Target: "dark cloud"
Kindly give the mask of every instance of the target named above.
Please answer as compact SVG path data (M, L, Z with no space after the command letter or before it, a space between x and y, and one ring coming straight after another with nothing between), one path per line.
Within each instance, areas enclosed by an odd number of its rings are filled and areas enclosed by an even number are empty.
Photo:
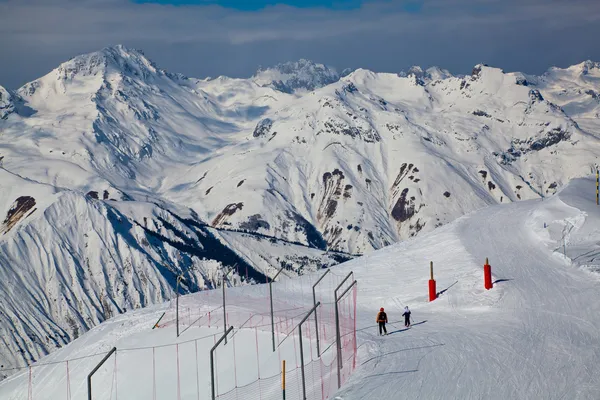
M12 88L43 75L63 61L75 55L119 43L141 49L162 67L194 77L223 75L250 76L260 64L264 66L304 57L339 67L362 67L380 71L399 71L413 65L438 65L455 73L467 73L474 64L484 62L510 70L540 73L552 65L565 66L589 59L600 60L600 49L596 43L600 33L600 0L450 0L400 1L384 0L365 3L358 9L343 10L278 6L251 12L240 11L213 6L173 6L131 2L124 0L0 0L0 84Z

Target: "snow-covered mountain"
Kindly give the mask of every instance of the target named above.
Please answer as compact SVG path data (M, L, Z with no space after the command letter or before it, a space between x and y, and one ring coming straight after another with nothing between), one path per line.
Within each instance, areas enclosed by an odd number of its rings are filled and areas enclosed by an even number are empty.
M22 365L63 344L114 313L171 298L176 275L186 272L185 292L214 286L223 272L234 270L238 282L260 281L285 264L291 274L303 273L434 229L466 213L488 205L541 197L555 192L572 178L591 173L600 154L598 105L599 65L589 62L534 77L478 64L470 76L456 77L439 68L412 68L405 74L380 73L359 69L340 78L333 69L304 60L262 70L249 79L194 79L162 70L138 51L118 46L74 58L13 93L0 89L0 224L2 316L12 323L0 325L5 346L0 351L1 365Z
M292 93L312 91L338 81L340 77L335 69L331 67L304 59L300 59L299 61L282 63L270 68L260 68L254 76L253 81L260 86L268 86L285 93Z

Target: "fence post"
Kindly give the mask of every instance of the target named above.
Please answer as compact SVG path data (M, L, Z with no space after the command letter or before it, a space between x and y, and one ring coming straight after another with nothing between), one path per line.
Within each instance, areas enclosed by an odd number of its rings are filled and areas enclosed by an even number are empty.
M271 320L272 336L272 340L273 352L277 351L276 350L275 341L275 334L274 319L273 300L272 287L272 283L278 276L283 270L286 267L282 266L280 270L277 273L269 282L270 305Z
M223 311L224 317L223 315L224 321L224 334L225 344L227 344L227 337L226 339L227 333L227 323L226 304L226 297L225 280L225 276L224 274L222 283L223 291Z
M302 333L301 327L304 322L308 319L312 312L316 312L317 307L321 304L318 302L306 315L303 319L298 325L299 338L300 350L300 363L301 369L302 387L302 391L303 395L302 400L307 400L306 393L305 375L304 364L303 348Z
M341 371L342 367L341 352L341 336L340 331L339 320L338 299L337 292L348 279L353 275L352 270L343 280L334 291L335 309L336 331L336 337L337 359L337 363L338 375L337 373L338 381L338 389L341 388Z
M223 306L224 330L225 344L227 344L227 339L226 335L227 331L227 323L226 302L226 280L229 273L234 272L232 268L230 271L223 275L223 284L222 282L223 290ZM237 267L237 262L235 265L234 263L234 268Z
M287 399L286 398L286 392L285 394L286 386L286 381L285 377L286 373L286 362L284 359L282 362L282 388L283 400Z
M317 354L319 358L320 356L320 347L319 338L318 325L318 321L317 312L315 312L314 316L315 320L316 332L316 340ZM316 305L316 294L315 289L316 287L320 282L330 271L330 269L327 269L325 273L321 276L313 286L312 288L313 296L313 305Z
M214 359L214 352L221 342L226 339L226 336L233 330L233 326L231 326L224 334L215 344L211 349L210 352L210 359L211 381L211 392L212 400L216 400L215 386L215 382Z
M183 279L183 275L179 275L177 278L176 285L176 336L179 337L179 288L180 281Z
M87 378L88 396L88 400L92 400L92 377L97 371L106 361L112 354L116 352L117 348L113 347L94 369L91 371Z

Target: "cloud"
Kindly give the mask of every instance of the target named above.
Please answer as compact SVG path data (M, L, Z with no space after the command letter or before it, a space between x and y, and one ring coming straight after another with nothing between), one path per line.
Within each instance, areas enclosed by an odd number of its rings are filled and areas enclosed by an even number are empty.
M47 72L69 57L119 43L142 49L160 65L170 70L197 77L218 75L249 76L259 66L304 57L331 64L341 69L345 67L364 67L380 71L398 71L414 64L439 65L456 73L465 73L477 62L486 62L506 69L537 73L554 64L564 66L590 58L600 59L600 52L594 38L600 37L600 3L596 0L473 0L370 1L355 9L298 8L282 5L272 6L256 11L235 10L212 5L170 5L113 0L0 0L0 51L2 62L0 69L0 84L14 88Z

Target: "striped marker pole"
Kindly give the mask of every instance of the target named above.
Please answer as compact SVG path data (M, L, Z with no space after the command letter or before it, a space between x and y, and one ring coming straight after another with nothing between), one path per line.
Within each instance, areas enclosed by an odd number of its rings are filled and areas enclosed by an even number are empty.
M596 179L596 204L599 205L600 203L599 192L600 176L600 172L597 168Z
M287 361L283 360L282 364L282 388L283 400L287 399L286 398L286 362Z

